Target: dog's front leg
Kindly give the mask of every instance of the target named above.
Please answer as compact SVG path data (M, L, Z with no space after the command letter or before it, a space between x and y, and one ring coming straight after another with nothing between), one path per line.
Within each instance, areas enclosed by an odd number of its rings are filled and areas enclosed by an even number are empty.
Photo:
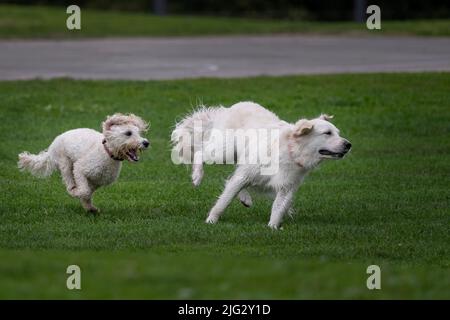
M233 199L246 184L248 180L244 176L235 173L227 182L224 190L214 206L210 211L208 217L206 221L208 223L216 223L223 212L226 209Z
M88 199L86 199L80 198L80 201L83 207L86 211L94 213L98 213L99 211L99 209L98 209L93 205L92 201L92 197Z
M276 198L273 203L271 215L270 220L268 226L273 229L278 229L283 219L284 214L286 213L291 206L292 200L295 190L296 189L282 189L277 192Z

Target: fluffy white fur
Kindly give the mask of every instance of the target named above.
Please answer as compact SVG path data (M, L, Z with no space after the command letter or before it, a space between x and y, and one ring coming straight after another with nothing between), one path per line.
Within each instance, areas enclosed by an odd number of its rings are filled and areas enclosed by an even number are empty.
M53 171L59 170L68 192L71 196L79 198L83 207L89 211L97 213L98 209L92 203L93 192L100 187L113 183L118 178L122 164L122 160L127 160L136 163L139 159L138 153L149 146L149 142L140 135L147 130L148 125L140 117L133 115L115 114L107 117L102 126L103 134L92 129L82 128L68 131L56 137L47 150L43 151L36 155L25 152L19 154L18 168L22 170L26 170L38 177L45 177L51 175Z
M284 214L292 210L291 206L294 195L307 173L326 159L340 159L350 150L351 144L345 139L339 136L339 130L330 122L331 116L323 115L313 120L301 119L294 124L280 120L274 113L253 102L240 102L228 108L221 107L201 108L179 122L172 134L173 154L180 154L181 162L192 163L192 153L188 155L180 151L190 146L184 144L192 142L180 138L187 135L194 136L194 123L202 122L203 131L200 138L200 144L191 146L192 151L196 148L204 148L215 141L209 141L209 132L213 129L223 130L230 129L267 129L276 128L280 130L279 149L279 170L273 175L261 175L261 164L238 164L235 171L227 181L223 192L209 213L206 222L215 224L235 196L246 206L252 206L252 199L247 189L252 188L268 190L274 193L275 197L270 218L269 227L276 229L280 227ZM192 165L192 180L195 186L199 185L203 177L203 163L212 160L203 158L199 163ZM237 158L250 150L237 150Z

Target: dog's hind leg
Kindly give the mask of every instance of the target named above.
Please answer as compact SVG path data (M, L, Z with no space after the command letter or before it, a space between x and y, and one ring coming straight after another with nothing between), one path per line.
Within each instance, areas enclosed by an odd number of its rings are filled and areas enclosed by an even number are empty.
M68 192L71 193L71 189L72 190L76 187L75 180L73 174L73 164L71 160L64 156L62 156L58 161L58 167L60 171L62 178Z
M216 223L223 212L226 209L233 199L241 190L247 184L247 180L241 175L236 173L226 182L225 189L219 198L214 206L210 211L208 217L206 221L208 223Z
M193 152L192 174L192 182L195 187L199 186L202 180L204 174L203 165L203 154L198 147L192 150Z
M95 189L89 182L87 178L77 164L75 162L74 169L74 176L76 187L69 192L74 196L80 199L82 205L87 211L92 212L98 212L97 208L93 206L92 201L92 195Z
M246 189L242 189L238 194L238 196L237 196L241 203L246 207L251 207L253 203L252 200L251 196L247 190Z
M192 167L192 182L195 187L199 186L202 180L204 172L203 169L203 164L193 164Z

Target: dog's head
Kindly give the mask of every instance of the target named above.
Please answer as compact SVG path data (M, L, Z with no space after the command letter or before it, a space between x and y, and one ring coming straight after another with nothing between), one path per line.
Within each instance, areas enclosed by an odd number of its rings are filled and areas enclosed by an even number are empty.
M106 142L106 146L114 157L121 159L126 159L131 162L137 162L139 159L139 152L149 147L150 144L148 140L140 135L148 130L148 124L141 118L133 114L123 115L125 114L116 113L105 120L102 125L103 133Z
M341 159L351 150L351 143L346 139L340 136L340 132L330 121L333 117L323 114L317 118L309 120L305 119L298 120L294 127L292 135L295 142L295 150L297 155L309 166L316 166L321 160L328 159Z

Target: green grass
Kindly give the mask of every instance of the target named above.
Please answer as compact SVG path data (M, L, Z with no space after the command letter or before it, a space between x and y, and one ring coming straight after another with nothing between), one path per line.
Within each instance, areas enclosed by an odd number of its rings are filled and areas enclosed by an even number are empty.
M449 166L450 156L449 124L450 116L450 73L418 73L408 74L327 75L271 78L178 80L174 81L75 81L69 80L0 82L0 109L2 141L0 151L0 298L357 298L450 298ZM275 232L266 227L270 213L271 200L257 196L254 207L246 209L235 200L217 225L204 225L206 214L221 191L225 177L232 171L232 166L207 166L204 182L197 190L191 186L188 168L171 164L169 140L171 129L176 120L198 103L230 105L241 100L254 100L274 111L285 120L294 121L303 116L312 117L324 112L336 115L334 122L353 145L353 150L345 160L326 163L310 175L297 195L295 203L298 213L293 220L287 219L283 230ZM150 138L152 147L137 165L125 163L118 182L97 192L94 201L103 211L98 217L84 213L76 200L68 196L58 174L42 181L16 169L17 154L24 150L37 152L47 147L54 137L65 130L80 127L98 128L105 116L119 111L136 113L151 122ZM74 292L65 289L65 268L70 264L78 264L82 269L82 291ZM369 291L366 287L366 267L375 263L382 268L382 291Z
M51 7L0 5L0 38L62 38L152 36L182 36L244 34L297 33L342 34L391 35L450 36L450 20L382 21L382 30L367 30L365 23L343 22L334 22L324 23L309 21L299 21L213 17L177 16L160 17L149 14L110 12L82 9L82 29L78 31L69 31L66 27L67 16L65 8Z

